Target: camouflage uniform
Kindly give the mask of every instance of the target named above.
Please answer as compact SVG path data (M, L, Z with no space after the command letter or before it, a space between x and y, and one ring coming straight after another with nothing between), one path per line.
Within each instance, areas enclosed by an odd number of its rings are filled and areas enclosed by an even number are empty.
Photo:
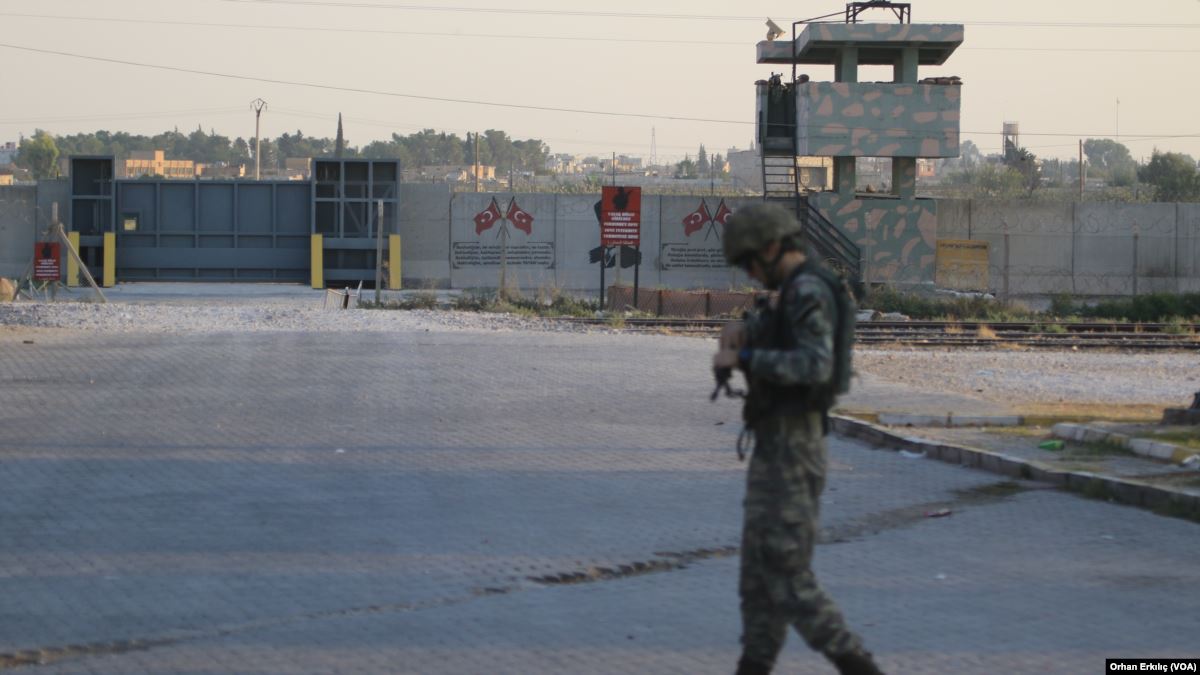
M832 377L834 353L833 340L836 307L830 288L817 276L801 273L786 281L778 309L760 309L746 318L748 357L742 364L751 387L746 406L747 425L755 432L755 446L748 470L739 588L743 621L743 659L770 668L784 644L788 625L793 625L808 644L833 660L849 654L865 654L860 638L848 629L839 609L817 584L811 568L821 494L827 469L824 414L804 401L807 387L827 382Z

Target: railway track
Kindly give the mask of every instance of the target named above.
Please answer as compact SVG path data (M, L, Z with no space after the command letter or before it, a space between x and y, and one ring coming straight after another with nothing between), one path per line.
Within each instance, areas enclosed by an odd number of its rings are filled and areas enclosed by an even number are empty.
M1200 324L1120 323L951 322L939 321L865 321L858 324L857 340L860 344L923 347L1101 349L1134 350L1200 350ZM611 320L586 318L568 318L559 320L578 325L608 326L631 332L715 335L726 321L714 319L664 318L629 318L615 324Z

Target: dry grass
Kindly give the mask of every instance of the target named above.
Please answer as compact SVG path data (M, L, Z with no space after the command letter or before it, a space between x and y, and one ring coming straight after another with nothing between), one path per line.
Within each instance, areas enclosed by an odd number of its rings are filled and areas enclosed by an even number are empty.
M995 331L988 326L982 324L978 327L977 334L977 338L992 340L997 339L997 335Z
M1200 451L1200 430L1182 429L1174 429L1172 430L1155 432L1150 435L1156 439L1182 446L1194 450Z
M949 335L960 335L964 333L964 330L961 325L957 324L949 324L945 327L944 332Z
M1115 421L1142 422L1156 422L1162 418L1163 406L1155 404L1125 404L1060 402L1062 403L1035 403L1018 407L1016 412L1027 417L1077 418L1082 419L1101 419Z

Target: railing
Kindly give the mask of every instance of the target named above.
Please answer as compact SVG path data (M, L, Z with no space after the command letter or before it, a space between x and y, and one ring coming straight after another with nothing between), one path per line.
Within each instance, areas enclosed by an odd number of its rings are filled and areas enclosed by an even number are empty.
M828 264L837 268L853 282L860 282L862 277L860 248L806 199L802 196L798 201L798 216L803 226L806 239Z

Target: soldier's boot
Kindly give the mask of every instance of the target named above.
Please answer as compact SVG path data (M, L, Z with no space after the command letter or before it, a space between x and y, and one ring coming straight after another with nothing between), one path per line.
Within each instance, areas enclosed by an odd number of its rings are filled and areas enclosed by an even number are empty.
M868 652L852 652L833 659L835 665L841 675L884 675Z
M771 666L755 661L748 660L745 656L739 660L735 675L769 675L771 670Z

